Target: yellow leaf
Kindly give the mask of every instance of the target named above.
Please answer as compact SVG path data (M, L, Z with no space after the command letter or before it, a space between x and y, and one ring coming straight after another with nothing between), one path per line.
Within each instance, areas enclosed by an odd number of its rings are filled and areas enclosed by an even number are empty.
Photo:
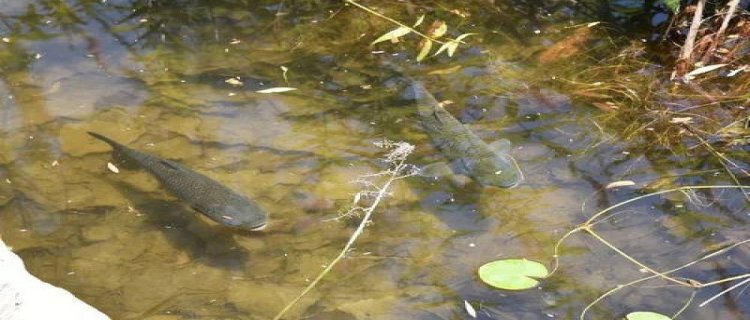
M425 17L424 13L423 15L421 15L413 26L414 27L416 27L422 23Z
M477 33L464 33L466 34L462 34L458 36L455 40L455 41L459 42L465 38L472 35L474 35Z
M410 33L411 31L412 30L406 27L399 27L381 36L371 43L371 45L377 44L377 43L390 40L391 41L397 42L399 37L401 37Z
M462 67L460 66L453 66L453 67L442 69L434 70L427 73L430 75L440 75L449 74L453 73L457 71Z
M433 56L437 56L438 55L444 51L448 49L448 47L452 42L453 41L450 41L443 43L441 46Z
M427 39L423 39L421 43L421 48L419 53L416 59L417 61L418 62L422 61L429 53L432 47L432 41Z
M458 43L456 39L455 41L450 41L449 44L447 51L448 56L451 57L455 52L459 44L459 41Z

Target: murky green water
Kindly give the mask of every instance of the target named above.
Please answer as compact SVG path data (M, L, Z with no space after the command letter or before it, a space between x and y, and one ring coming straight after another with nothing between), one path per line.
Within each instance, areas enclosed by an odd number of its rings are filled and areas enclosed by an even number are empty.
M563 18L553 14L541 21L521 19L514 33L497 26L500 14L477 2L465 9L448 4L434 12L454 28L478 34L452 58L432 58L419 65L413 62L416 40L370 48L368 43L394 26L342 3L183 1L30 1L3 3L0 51L0 233L39 278L65 288L116 319L270 319L336 256L356 226L357 220L333 221L361 187L351 182L361 175L382 171L381 151L372 144L385 138L413 143L418 149L409 159L419 166L443 160L420 129L401 79L383 63L397 62L441 99L455 102L446 107L487 141L508 138L527 180L514 189L483 188L463 178L424 179L417 176L398 182L351 253L287 318L328 319L465 319L464 300L471 302L482 319L570 319L578 316L585 305L613 286L645 275L591 237L576 236L563 246L560 271L538 289L521 292L496 291L478 281L476 268L499 257L523 257L548 262L557 238L598 210L648 192L680 185L732 183L711 160L651 150L638 139L623 141L616 130L598 124L607 117L561 89L552 79L588 66L540 66L531 55L561 38ZM698 192L695 202L677 194L640 201L596 227L614 244L662 271L700 257L722 242L743 240L748 205L737 191ZM248 234L218 226L181 205L144 172L123 169L118 175L107 170L110 147L85 135L87 130L102 133L134 148L179 161L255 199L271 214L272 226L263 233ZM691 291L655 282L622 293L597 305L591 317L608 320L642 308L670 314L680 308ZM736 293L705 307L688 307L684 319L742 319L750 312L745 293ZM710 280L740 274L750 262L745 251L737 250L722 259L699 265L682 275ZM418 16L399 11L434 8L394 3L384 9L405 22ZM296 91L266 95L254 91L274 87L296 87ZM609 182L633 179L634 187L603 189ZM729 286L699 292L699 302ZM471 14L467 19L445 12L452 9Z

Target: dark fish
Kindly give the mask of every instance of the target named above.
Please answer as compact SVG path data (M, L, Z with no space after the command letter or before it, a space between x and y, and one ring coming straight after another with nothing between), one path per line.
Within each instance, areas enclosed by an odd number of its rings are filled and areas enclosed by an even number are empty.
M127 147L97 133L87 132L92 136L107 143L126 161L132 161L156 177L162 185L178 198L186 203L195 210L205 215L211 219L221 224L254 231L263 229L267 222L267 213L251 200L208 177L175 162L137 151Z
M516 186L523 178L514 160L510 155L510 142L504 139L491 144L486 143L468 128L460 122L442 107L430 93L418 82L412 81L412 87L417 105L417 109L421 124L437 148L448 158L452 161L451 169L458 174L465 174L483 185L507 188Z

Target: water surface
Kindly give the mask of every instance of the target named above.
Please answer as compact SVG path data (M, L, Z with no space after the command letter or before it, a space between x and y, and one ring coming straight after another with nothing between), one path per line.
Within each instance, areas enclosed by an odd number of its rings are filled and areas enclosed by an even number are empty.
M447 109L487 141L508 138L526 179L514 189L484 188L462 177L410 178L397 183L348 257L289 315L317 319L466 319L462 301L472 302L482 319L569 319L577 317L586 304L613 286L645 275L591 237L577 236L565 243L559 272L539 288L523 292L496 291L479 282L475 270L485 262L504 257L522 257L548 262L556 239L600 209L654 190L681 185L732 183L713 161L651 149L638 139L622 140L617 129L599 125L607 116L565 90L556 80L576 71L565 65L541 65L533 54L562 38L567 17L552 14L541 20L523 18L514 30L499 29L492 17L507 15L469 6L470 17L444 16L450 27L479 34L452 58L443 56L414 63L416 39L372 48L369 42L394 26L355 8L327 2L141 1L28 0L6 3L2 10L0 142L0 233L39 278L65 288L116 319L270 319L339 253L358 220L334 220L358 191L357 177L383 170L382 151L372 143L386 139L409 142L417 147L410 161L419 166L444 160L420 128L402 78L386 66L393 62L424 83L441 100L452 100ZM722 191L651 198L634 204L597 227L608 240L662 271L697 258L719 244L743 239L741 231L747 222L747 204L737 191ZM128 146L180 162L250 196L271 214L272 224L265 233L244 233L218 226L180 204L143 171L122 169L118 175L107 170L109 147L87 136L86 131L100 132ZM691 291L656 283L607 299L592 311L595 318L613 318L645 308L669 314L679 309ZM750 311L740 292L702 308L690 306L683 319L740 319ZM726 258L703 264L684 275L709 280L741 273L749 258L739 249ZM437 6L407 6L431 17L447 14ZM417 18L393 4L385 10L408 22ZM633 179L634 187L604 189L608 182ZM284 86L299 90L263 95L256 90ZM699 302L722 290L718 288L699 293Z

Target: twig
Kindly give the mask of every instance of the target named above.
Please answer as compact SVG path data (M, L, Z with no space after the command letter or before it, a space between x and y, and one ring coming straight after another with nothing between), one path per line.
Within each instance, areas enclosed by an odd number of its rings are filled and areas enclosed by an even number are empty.
M710 298L700 304L699 303L699 307L702 307L719 297L734 289L747 283L750 282L750 278L748 278L744 280L722 291Z
M706 63L715 50L724 34L727 28L729 23L737 9L740 0L731 0L728 4L729 8L726 14L719 29L715 35L714 40L709 48L706 52L704 56L702 62Z
M386 171L390 174L388 179L382 186L377 188L377 194L372 204L363 210L365 214L357 228L353 233L346 244L340 252L312 282L294 299L287 304L272 320L280 319L302 298L317 285L320 280L331 271L336 264L345 257L371 220L374 211L383 198L387 195L389 187L394 181L415 175L417 172L411 170L411 166L405 163L406 158L413 150L413 146L402 142L393 143L385 140L379 147L394 149L386 156L385 161L394 166Z
M686 38L685 43L682 48L679 59L683 61L689 65L691 65L691 57L697 34L698 30L700 26L703 14L703 10L706 2L706 0L699 0L696 6L690 29ZM684 76L681 74L677 74L673 73L672 77L674 78L677 76Z

